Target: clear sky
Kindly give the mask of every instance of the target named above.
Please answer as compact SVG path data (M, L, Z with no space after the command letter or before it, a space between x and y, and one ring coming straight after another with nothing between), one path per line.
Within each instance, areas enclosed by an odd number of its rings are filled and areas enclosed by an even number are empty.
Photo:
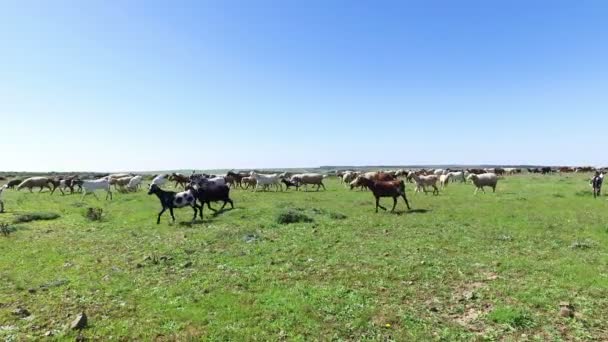
M465 163L608 164L608 154L604 151L608 106L608 1L486 1L310 1L145 1L9 1L0 3L0 170L139 170L317 166L322 165L421 164Z

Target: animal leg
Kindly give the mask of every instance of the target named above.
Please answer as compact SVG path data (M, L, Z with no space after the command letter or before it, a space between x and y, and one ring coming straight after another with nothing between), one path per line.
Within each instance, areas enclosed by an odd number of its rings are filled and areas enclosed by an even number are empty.
M380 197L376 197L376 207L377 205L376 212L378 207L383 210L386 211L386 208L380 205L379 202Z
M321 182L320 184L323 188L325 191L326 189L325 185Z
M214 212L217 212L217 210L212 208L210 205L210 201L205 202L207 203L208 208Z
M393 197L394 202L393 206L391 210L391 212L394 212L395 208L397 204L397 197Z
M405 202L408 209L409 210L411 209L406 196L404 192L402 195L402 196Z
M198 212L197 213L197 208L195 204L194 205L193 203L192 208L194 211L194 215L192 221L194 222L196 219Z
M166 209L164 206L160 212L159 212L157 220L157 224L160 224L160 219L163 213L164 213Z
M0 200L0 213L3 213L4 211L4 205L3 201Z
M172 219L173 222L175 222L175 218L173 208L171 207L169 207L170 212Z

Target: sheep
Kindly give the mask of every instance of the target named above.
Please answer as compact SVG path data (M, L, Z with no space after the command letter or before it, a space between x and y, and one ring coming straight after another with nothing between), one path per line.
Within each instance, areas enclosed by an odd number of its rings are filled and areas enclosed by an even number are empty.
M18 191L25 187L29 189L31 193L32 191L33 193L32 188L35 187L40 187L40 193L46 186L50 191L54 191L53 190L49 184L53 184L50 178L46 177L32 177L26 179L17 186Z
M258 191L257 190L260 186L264 187L269 186L273 186L273 184L276 188L276 192L280 188L281 191L283 191L282 185L280 181L281 177L277 174L265 175L259 174L254 171L251 171L250 176L256 180L256 186L254 187L254 191Z
M4 211L4 203L2 197L3 197L3 193L5 189L9 188L8 184L4 184L4 185L0 187L0 213L3 213Z
M13 179L6 183L7 187L11 189L13 189L21 183L22 183L23 180L21 179Z
M187 190L191 190L197 200L201 203L200 210L200 217L203 221L203 210L205 203L209 209L217 213L217 210L213 209L210 205L211 202L223 201L223 206L218 210L222 211L228 202L230 204L232 209L234 209L234 202L229 198L230 187L225 184L206 184L202 186L199 186L191 182L186 188Z
M497 175L493 173L487 173L483 174L471 174L466 178L474 183L476 187L474 194L478 194L477 193L480 188L485 194L484 186L490 186L493 188L493 192L495 192L498 179Z
M139 187L143 179L143 177L138 175L139 176L134 176L134 177L130 179L127 185L127 188L132 191L135 191L140 188Z
M321 186L325 191L326 188L322 181L325 177L324 175L315 173L305 173L303 174L298 174L291 177L291 182L295 183L299 185L304 185L305 191L307 191L307 185L316 185L318 192Z
M175 218L173 210L175 208L181 208L189 206L194 210L194 215L192 221L196 220L198 210L200 210L202 220L202 206L197 205L195 195L193 190L189 189L185 191L177 193L172 191L164 191L156 184L150 184L149 187L148 195L156 194L161 204L162 208L157 217L157 224L160 224L160 220L163 213L168 209L169 209L173 222L175 222Z
M100 178L102 179L90 180L86 180L82 181L83 194L81 200L84 200L85 196L89 193L93 194L95 198L99 199L98 198L95 193L96 190L106 190L106 201L109 196L112 201L112 196L110 180L106 178Z
M402 197L404 200L409 211L411 209L405 193L405 185L403 180L383 181L376 181L363 177L358 177L363 185L371 190L376 200L376 214L379 207L383 210L387 209L379 204L379 199L382 197L392 197L394 202L391 212L394 212L397 202L398 197Z
M159 186L159 187L163 185L167 182L167 175L163 174L162 174L155 176L152 181L151 184Z
M408 173L408 178L412 178L416 185L415 193L422 191L426 194L426 186L432 186L434 190L433 191L433 195L438 195L439 191L436 185L438 178L436 175L428 175L426 176L422 175L418 175L411 171L409 175Z
M451 177L451 173L447 173L449 174L443 174L439 176L440 187L441 189L445 189L447 186Z

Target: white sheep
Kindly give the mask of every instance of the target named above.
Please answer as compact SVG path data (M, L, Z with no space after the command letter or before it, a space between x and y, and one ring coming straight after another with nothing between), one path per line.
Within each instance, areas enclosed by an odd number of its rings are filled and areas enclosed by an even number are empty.
M478 194L477 193L480 188L485 194L484 186L489 186L493 188L493 192L495 192L498 179L497 175L493 173L486 173L482 174L471 174L466 178L474 183L476 187L474 194Z

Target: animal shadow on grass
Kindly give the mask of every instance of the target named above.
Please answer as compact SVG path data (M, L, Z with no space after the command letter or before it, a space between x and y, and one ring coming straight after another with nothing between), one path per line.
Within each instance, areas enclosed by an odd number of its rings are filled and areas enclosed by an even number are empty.
M406 214L421 214L426 213L430 211L429 209L411 209L407 210L396 210L393 212L388 212L394 215L400 216Z

